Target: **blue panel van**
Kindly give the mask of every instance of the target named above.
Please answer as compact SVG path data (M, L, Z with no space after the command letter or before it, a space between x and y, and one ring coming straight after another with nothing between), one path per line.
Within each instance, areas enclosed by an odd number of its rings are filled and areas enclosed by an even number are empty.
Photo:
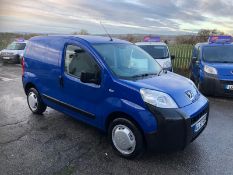
M201 92L206 95L216 96L220 96L233 97L233 40L231 36L210 36L208 42L204 43L200 43L196 44L193 50L193 54L191 63L190 68L190 79L194 81L196 85Z
M41 114L45 111L47 106L64 113L72 117L95 127L107 133L110 141L116 153L126 158L132 158L140 156L146 149L153 150L178 150L182 149L200 135L207 124L209 112L209 102L197 89L192 81L174 73L163 70L159 64L147 53L142 49L135 45L126 41L104 37L92 36L38 36L30 39L26 48L22 65L23 69L23 73L22 77L24 90L27 96L28 105L32 113Z

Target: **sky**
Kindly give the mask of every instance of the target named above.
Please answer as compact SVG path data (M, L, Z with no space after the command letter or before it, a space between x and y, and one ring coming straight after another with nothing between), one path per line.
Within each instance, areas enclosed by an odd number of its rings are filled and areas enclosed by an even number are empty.
M83 29L87 30L90 34L103 34L104 30L100 25L100 21L105 26L109 33L116 34L126 34L130 33L135 34L145 34L147 33L154 34L175 35L180 34L195 33L200 29L216 29L233 35L233 0L0 0L0 32L23 32L46 33L70 33L77 32Z

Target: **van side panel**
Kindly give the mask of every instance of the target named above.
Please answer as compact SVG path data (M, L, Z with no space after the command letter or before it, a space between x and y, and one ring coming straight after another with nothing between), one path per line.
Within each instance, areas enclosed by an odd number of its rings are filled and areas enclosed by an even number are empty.
M36 37L36 38L29 41L29 45L27 47L24 58L25 60L25 72L24 77L28 77L28 81L33 82L33 83L39 91L42 94L46 94L51 96L54 97L56 92L56 88L59 88L60 84L59 83L59 77L61 73L60 65L62 54L64 42L58 38L51 37L44 38Z
M93 106L87 105L86 109L81 106L76 106L75 100L71 103L70 97L66 96L66 94L73 93L72 98L76 97L78 92L74 87L72 92L68 88L66 92L63 92L65 87L69 84L64 81L64 88L60 85L59 78L63 74L62 59L65 45L69 40L68 38L44 37L37 37L31 39L28 44L24 58L25 62L25 71L23 79L24 87L29 82L34 84L42 96L45 103L49 106L55 109L100 129L105 130L106 121L111 113L120 112L124 113L132 117L138 124L144 132L149 133L156 131L157 127L157 123L155 118L145 107L138 92L128 87L118 83L113 80L105 70L102 79L103 81L103 94L99 94L87 93L83 93L88 96L92 96L95 95L95 99L92 100ZM86 117L81 114L63 106L58 104L57 102L65 103L94 114L95 115L94 119ZM115 92L110 92L108 88L113 88ZM51 97L53 100L45 98L44 95ZM99 59L95 54L95 59ZM88 101L89 97L84 98Z

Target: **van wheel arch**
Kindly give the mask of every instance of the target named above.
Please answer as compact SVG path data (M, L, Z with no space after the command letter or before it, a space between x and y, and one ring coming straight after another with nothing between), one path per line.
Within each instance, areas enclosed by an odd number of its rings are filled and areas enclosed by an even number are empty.
M37 90L36 86L32 83L30 82L31 83L27 83L25 87L25 92L27 95L30 88L35 88Z
M125 113L121 112L112 112L108 117L106 121L106 128L108 140L111 144L116 153L122 157L129 159L138 158L142 156L146 149L147 145L144 133L142 129L136 121L129 115ZM128 140L132 140L130 139L126 139L127 137L125 138L124 134L125 134L129 137L131 137L127 135L133 135L131 136L135 139L135 143L133 147ZM127 147L127 144L132 146L134 149L132 153L125 151L128 150L124 148L125 144ZM118 138L122 135L123 141L124 139L123 144L124 146L122 148L122 140ZM126 130L130 133L127 134L123 131L121 130ZM116 130L118 130L118 134L117 134ZM121 132L119 135L119 131ZM113 136L116 134L117 136Z
M138 127L138 128L141 132L144 137L144 133L143 130L140 126L133 118L133 117L123 112L114 112L112 113L108 116L106 121L105 124L105 128L107 132L110 125L110 123L114 120L118 118L124 118L129 120Z

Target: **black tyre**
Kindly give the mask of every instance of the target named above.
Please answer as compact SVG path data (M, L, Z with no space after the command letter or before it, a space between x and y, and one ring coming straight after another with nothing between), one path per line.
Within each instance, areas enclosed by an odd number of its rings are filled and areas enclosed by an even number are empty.
M192 80L195 84L195 79L193 75L192 74L191 72L189 76L190 80Z
M196 87L197 85L198 90L203 94L206 96L214 96L213 88L212 90L210 86L209 88L211 89L208 90L205 88L203 86L200 82L201 81L198 81Z
M127 119L123 118L117 118L111 122L108 131L108 136L109 140L111 143L113 148L117 154L125 158L131 159L134 158L138 158L143 155L143 154L145 150L145 145L142 133L139 129L134 123Z
M18 64L22 63L20 61L20 56L18 55L16 55L16 59L15 63Z
M2 63L5 64L7 64L9 62L3 59Z
M35 88L30 88L27 92L27 99L28 105L31 111L36 114L41 114L45 111L47 107L43 102L38 92Z

